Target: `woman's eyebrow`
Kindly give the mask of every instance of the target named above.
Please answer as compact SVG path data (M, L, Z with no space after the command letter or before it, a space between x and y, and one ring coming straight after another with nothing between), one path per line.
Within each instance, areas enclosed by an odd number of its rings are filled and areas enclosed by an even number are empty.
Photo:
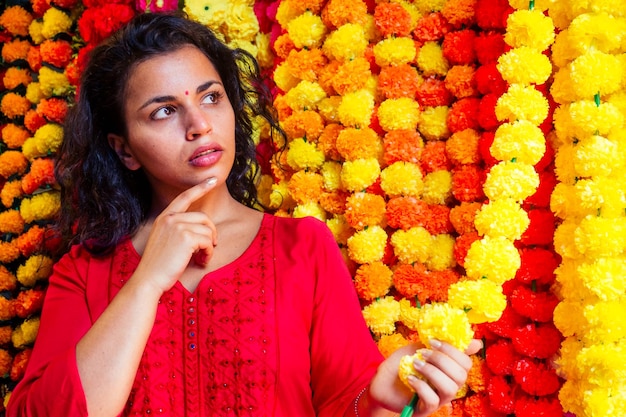
M151 98L139 107L139 111L151 104L156 103L162 103L169 102L175 100L175 96L169 95L159 96ZM222 85L222 83L216 80L212 80L202 84L196 88L196 95L206 90L215 84Z

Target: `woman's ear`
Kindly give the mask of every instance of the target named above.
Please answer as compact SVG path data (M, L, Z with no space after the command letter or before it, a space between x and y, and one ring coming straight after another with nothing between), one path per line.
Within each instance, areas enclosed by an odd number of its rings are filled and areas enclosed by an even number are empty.
M127 145L126 139L122 136L111 133L108 133L107 137L109 145L115 152L118 156L121 162L130 170L137 170L141 167L140 163L136 160Z

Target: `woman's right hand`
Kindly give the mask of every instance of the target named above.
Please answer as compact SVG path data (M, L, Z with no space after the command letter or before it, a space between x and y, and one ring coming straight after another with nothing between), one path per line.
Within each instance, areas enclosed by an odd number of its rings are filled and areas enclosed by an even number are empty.
M216 181L213 177L192 187L178 195L156 218L153 223L139 264L136 271L135 275L148 277L148 281L162 292L169 290L181 276L192 259L202 267L206 266L212 255L214 247L217 243L217 234L216 227L207 214L200 211L188 211L192 204L201 198L214 188Z

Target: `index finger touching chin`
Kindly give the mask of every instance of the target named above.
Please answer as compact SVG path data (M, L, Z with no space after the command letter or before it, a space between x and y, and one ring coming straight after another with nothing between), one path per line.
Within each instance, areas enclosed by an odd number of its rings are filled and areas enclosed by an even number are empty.
M217 181L217 177L211 177L204 181L203 181L184 191L175 198L169 205L167 211L174 212L186 212L192 204L206 194L210 190L211 190Z

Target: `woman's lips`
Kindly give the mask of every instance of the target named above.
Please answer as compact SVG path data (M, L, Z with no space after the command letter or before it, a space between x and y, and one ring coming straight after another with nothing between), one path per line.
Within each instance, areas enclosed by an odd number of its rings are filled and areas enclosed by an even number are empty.
M223 151L216 147L205 147L197 149L192 156L189 161L191 165L201 167L210 166L216 163L222 157Z

